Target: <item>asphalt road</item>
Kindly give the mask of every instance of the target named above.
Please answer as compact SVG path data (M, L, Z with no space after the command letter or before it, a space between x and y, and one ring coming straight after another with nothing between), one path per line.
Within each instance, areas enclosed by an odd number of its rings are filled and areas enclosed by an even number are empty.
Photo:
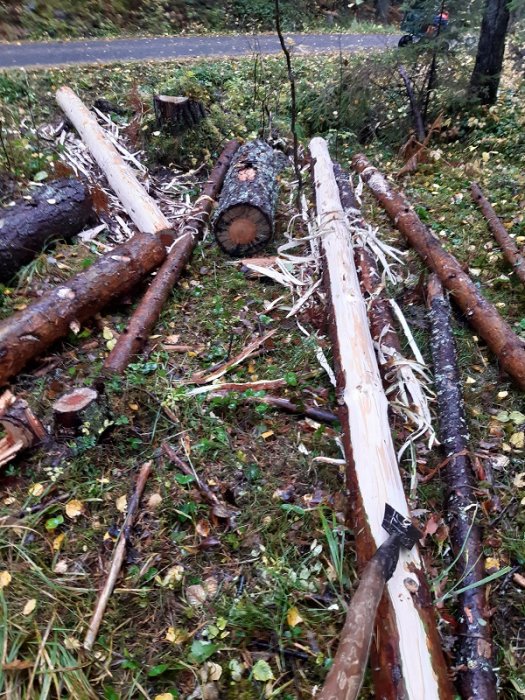
M204 37L166 37L55 42L0 43L0 68L44 67L85 63L106 63L120 61L164 60L169 59L250 55L256 52L267 54L278 53L281 47L275 35L227 35ZM294 40L294 54L336 51L352 52L363 50L379 50L397 45L398 37L394 35L306 34L286 34L286 38Z

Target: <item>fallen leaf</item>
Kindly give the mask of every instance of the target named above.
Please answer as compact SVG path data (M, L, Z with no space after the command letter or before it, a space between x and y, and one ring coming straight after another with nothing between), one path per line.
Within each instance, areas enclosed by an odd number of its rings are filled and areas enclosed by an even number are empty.
M189 604L193 607L198 607L202 605L206 600L208 596L204 588L199 584L189 586L186 590L186 598Z
M517 572L516 571L513 575L513 579L516 584L525 589L525 576L524 576Z
M68 564L65 560L62 560L58 561L54 568L54 572L59 574L63 574L67 572L68 568Z
M517 488L525 488L525 472L523 472L516 475L515 476L513 480L513 485Z
M499 559L492 557L487 557L485 560L485 570L488 571L499 570L500 568L500 563Z
M265 682L274 679L274 675L272 670L268 663L260 658L255 664L252 670L253 678L258 681Z
M179 628L169 627L166 633L165 639L169 642L175 644L182 644L188 637L188 633L184 630Z
M270 430L263 433L261 434L262 438L266 440L267 439L274 435L274 431Z
M127 509L127 495L123 495L123 496L118 497L115 502L117 510L120 512L124 513Z
M198 521L195 528L196 532L199 536L205 538L209 536L210 530L210 523L206 520L203 519Z
M16 499L14 497L10 496L11 497L6 497L3 501L5 505L11 505L16 502Z
M176 565L169 568L164 577L161 584L164 587L174 587L174 585L182 580L184 572L184 567L180 565Z
M154 700L174 700L174 696L169 692L165 692L167 693L162 693L155 696Z
M0 589L6 588L10 583L12 579L12 578L11 574L7 571L3 570L5 571L0 572Z
M34 662L27 660L14 659L13 661L2 664L2 670L7 671L15 671L26 670L34 666Z
M37 602L36 599L32 598L34 599L29 599L26 603L23 609L22 613L25 617L29 615L35 610Z
M147 507L151 509L154 509L158 507L162 501L162 496L158 493L153 493L149 498L147 503Z
M72 499L72 500L66 503L65 510L66 514L69 518L74 519L81 515L84 511L84 504L80 501L76 499Z
M208 661L205 666L207 673L207 677L209 681L217 681L221 678L222 672L222 667L218 664L214 662Z
M212 577L209 577L203 581L203 587L208 597L212 598L216 595L218 588L218 582L216 578Z
M525 432L518 432L511 435L509 440L510 444L516 449L523 449L525 446Z
M44 487L43 484L39 483L33 483L29 489L28 493L32 496L37 497L41 496L44 491Z
M303 618L300 615L297 607L293 606L288 610L287 615L287 619L288 625L292 628L303 622Z

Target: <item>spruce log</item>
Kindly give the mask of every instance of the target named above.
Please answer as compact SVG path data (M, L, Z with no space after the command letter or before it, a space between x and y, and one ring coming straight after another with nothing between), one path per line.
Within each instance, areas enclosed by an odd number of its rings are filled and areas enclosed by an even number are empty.
M214 233L219 244L226 253L233 256L243 256L260 248L272 238L274 230L274 218L277 204L279 185L277 177L286 163L286 157L280 152L276 151L262 140L254 140L243 145L238 151L227 174L214 220Z
M342 208L326 142L318 137L310 142L310 151L314 160L315 189L324 263L323 275L329 304L329 323L334 353L343 441L347 463L347 482L352 498L358 561L362 568L387 537L382 525L385 503L409 518L409 512L397 463L388 418L388 403L383 389L368 325L365 303L361 295L353 255L350 229ZM428 603L428 593L418 552L415 547L411 552L403 551L395 571L387 586L389 609L381 610L377 619L376 643L379 662L373 665L376 697L435 700L452 698L453 694L439 641L433 609ZM341 682L347 681L352 668L340 668Z
M45 246L49 241L59 239L68 240L78 233L93 215L91 195L85 184L78 180L72 178L57 180L33 191L30 197L19 201L13 206L0 209L0 282L7 282L23 266L30 262Z
M167 128L171 133L176 135L194 127L205 118L206 114L203 104L197 100L183 96L155 95L153 99L154 109L158 127Z
M111 372L122 373L133 357L143 348L157 321L164 305L174 285L179 279L197 244L201 240L212 210L214 202L222 186L228 168L235 153L239 147L239 143L234 140L228 143L221 154L192 210L184 221L179 237L173 245L164 263L157 273L144 296L134 312L125 331L119 337L117 343L106 359L104 368Z
M492 666L493 656L486 587L478 585L484 577L482 540L479 526L476 522L477 503L472 468L468 454L468 430L461 388L461 382L450 317L450 309L438 277L434 274L430 278L428 286L428 301L431 330L431 346L439 415L440 439L446 462L443 472L446 491L446 516L456 569L457 580L461 582L461 589L467 588L459 596L460 623L458 635L457 682L463 699L478 698L485 700L495 700L497 696L496 677Z
M162 263L166 256L166 249L159 239L149 234L136 234L130 241L118 246L98 259L92 266L46 294L23 310L0 322L0 385L4 384L31 360L68 333L71 323L75 321L81 323L98 312L110 302L128 292L141 280Z
M144 233L159 233L170 228L170 223L164 216L156 204L138 181L131 169L108 139L104 130L98 123L95 117L78 97L70 88L63 86L57 90L56 95L57 102L77 130L83 141L106 176L109 183L129 215L139 230Z
M363 178L400 232L404 235L430 269L437 274L445 287L452 293L454 301L464 313L467 320L476 332L484 339L488 346L498 358L502 368L525 390L525 345L502 318L493 305L482 296L477 287L463 270L455 257L443 249L440 243L418 217L405 197L391 188L385 177L362 155L356 155L352 162L352 166Z
M479 206L488 223L489 227L502 251L504 256L510 264L515 272L517 277L525 284L525 259L519 250L515 242L509 234L490 203L485 197L478 183L472 181L471 186L471 192L473 201Z

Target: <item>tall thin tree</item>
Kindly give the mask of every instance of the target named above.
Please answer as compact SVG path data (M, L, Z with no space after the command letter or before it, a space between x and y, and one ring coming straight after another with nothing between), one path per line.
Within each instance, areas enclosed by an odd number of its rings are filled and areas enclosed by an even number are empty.
M508 0L486 0L479 40L475 65L471 76L469 90L471 97L479 101L484 105L492 105L496 103L503 63L506 38L510 17Z

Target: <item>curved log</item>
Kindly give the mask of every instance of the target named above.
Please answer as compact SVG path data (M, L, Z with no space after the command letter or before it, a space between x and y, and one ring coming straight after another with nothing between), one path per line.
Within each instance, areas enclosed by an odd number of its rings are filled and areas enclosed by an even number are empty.
M519 250L515 242L510 236L488 200L485 197L478 183L472 181L471 186L471 192L473 201L478 205L486 219L490 229L502 251L503 254L512 267L518 278L525 284L525 259Z
M0 385L5 383L31 360L68 333L71 323L75 321L81 323L101 310L106 304L131 290L136 284L159 265L166 258L166 250L160 239L149 234L136 234L130 241L118 246L100 258L89 268L46 294L23 310L0 322Z
M450 318L450 309L438 277L432 274L428 284L428 301L431 330L431 347L439 413L440 439L447 463L443 470L446 492L446 514L452 548L456 564L457 579L462 582L462 587L476 586L459 594L460 622L458 640L457 677L462 699L497 700L496 677L492 666L493 652L485 587L477 585L484 577L482 540L479 526L475 522L476 506L472 469L468 453L468 430L461 389L461 382Z
M521 386L525 390L525 347L522 341L502 318L494 306L484 298L454 256L444 250L440 243L414 212L406 198L400 193L392 189L384 176L370 164L364 155L357 155L353 158L352 166L364 179L397 228L406 238L430 269L438 275L442 283L452 294L455 302L465 314L467 321L484 340L499 360L502 368Z
M283 154L275 150L262 140L256 140L244 144L237 153L227 174L214 220L214 233L218 243L224 251L233 256L244 256L258 249L272 237L274 230L274 217L277 204L279 185L277 177L286 160Z
M69 178L54 181L32 192L30 197L19 201L13 206L0 209L0 282L7 282L23 266L30 262L36 254L43 250L47 242L58 238L68 240L81 231L93 213L91 196L86 185L77 179Z
M179 237L173 245L168 255L133 314L125 331L119 337L117 343L105 361L104 368L111 372L122 373L132 359L144 346L157 321L161 311L174 285L178 281L196 246L201 239L210 216L214 202L221 187L232 159L240 144L234 140L228 143L221 154L190 214L185 220Z

